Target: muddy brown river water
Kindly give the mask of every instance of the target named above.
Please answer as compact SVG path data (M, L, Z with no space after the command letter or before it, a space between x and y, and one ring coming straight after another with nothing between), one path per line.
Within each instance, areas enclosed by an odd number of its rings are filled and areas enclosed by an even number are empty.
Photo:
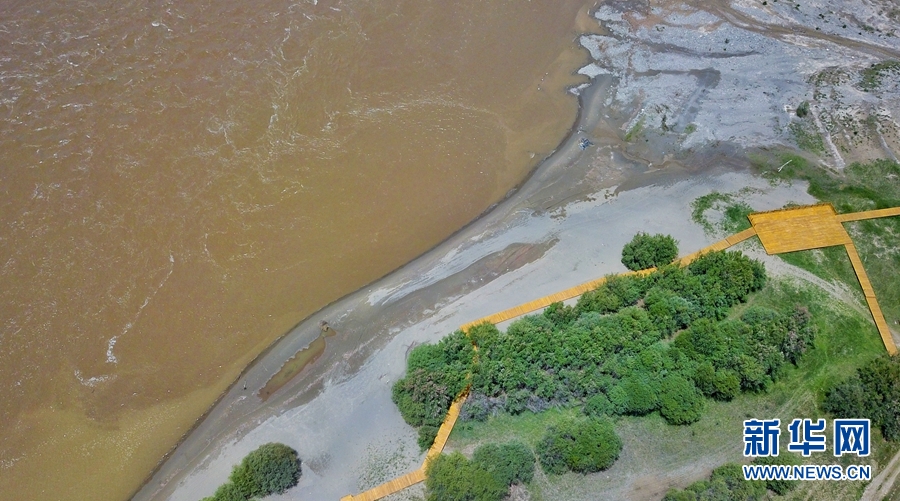
M572 75L587 56L575 43L588 7L577 0L520 2L352 1L58 1L16 0L0 6L0 426L0 499L126 499L247 363L286 330L321 307L402 265L466 224L516 186L564 137L576 117L577 101L564 89L582 80Z

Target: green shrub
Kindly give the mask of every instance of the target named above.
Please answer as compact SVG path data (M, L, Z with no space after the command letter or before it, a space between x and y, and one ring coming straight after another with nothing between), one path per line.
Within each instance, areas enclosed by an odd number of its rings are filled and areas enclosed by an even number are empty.
M874 426L879 426L885 439L893 441L900 440L900 367L900 355L891 356L881 355L858 369L856 375L840 383L827 392L822 408L840 418L869 418Z
M691 381L678 374L673 374L663 379L660 394L660 414L671 424L681 425L693 423L700 419L704 408L704 400L702 395Z
M535 463L534 453L522 442L514 441L506 444L485 444L480 446L474 451L473 458L474 464L492 474L497 481L503 485L508 486L514 483L528 483L533 479Z
M729 401L736 397L740 391L740 379L734 371L724 369L726 370L717 371L715 378L715 392L713 396L716 400Z
M267 443L251 452L233 469L228 482L220 486L212 497L206 498L202 501L244 501L273 494L280 494L297 484L302 473L301 468L301 462L295 450L281 443Z
M424 451L430 448L432 444L433 444L439 430L439 426L427 424L420 427L418 431L418 437L417 442L421 450Z
M543 316L549 319L558 328L565 326L573 322L577 319L578 314L574 308L560 302L556 302L549 305L543 312Z
M584 293L579 299L576 305L575 310L578 315L588 312L609 313L617 312L626 307L634 305L643 295L647 282L641 277L614 275L610 275L602 285L595 290Z
M629 243L624 246L622 253L622 263L629 269L634 271L670 264L678 255L677 243L672 236L659 234L652 236L642 232L637 234Z
M246 501L252 497L245 493L242 488L231 482L227 482L217 488L212 498L206 498L215 501Z
M725 231L729 233L736 233L748 229L751 225L748 216L755 211L750 205L745 202L736 202L727 206L724 211L724 219L722 222L722 226Z
M537 452L542 466L547 473L560 474L568 470L582 473L590 473L606 469L614 463L622 449L622 442L616 434L611 423L607 419L585 418L583 419L566 421L548 429L545 435L538 445Z
M659 405L659 390L657 384L649 375L643 374L636 374L625 377L621 382L620 386L625 392L627 396L626 413L633 415L645 415L657 409Z
M805 117L808 115L810 108L809 101L802 101L796 110L796 115L801 118Z
M457 451L449 455L439 455L428 463L426 475L427 501L499 501L505 497L508 491L508 486L504 485L489 472L470 461Z
M471 371L474 351L472 343L463 331L457 331L443 339L436 345L419 345L408 356L406 376L395 383L392 389L392 398L407 423L415 427L426 425L438 426L453 401L466 386L466 375Z
M250 489L248 498L256 496L265 496L275 493L281 493L296 485L301 475L301 463L295 450L281 443L267 443L248 454L241 463L232 473L231 477L233 482L243 489Z
M599 393L592 396L586 400L583 410L586 415L598 418L604 416L609 416L619 414L616 411L615 407L608 397L604 393Z
M731 495L731 499L740 500L759 500L766 496L766 490L765 481L745 480L743 473L742 466L734 463L728 463L713 470L710 479L711 484L721 482L726 485Z
M801 465L800 459L797 455L785 452L783 452L778 456L758 457L754 459L753 463L761 465ZM798 486L800 482L799 480L767 480L766 487L771 490L780 495L784 495Z

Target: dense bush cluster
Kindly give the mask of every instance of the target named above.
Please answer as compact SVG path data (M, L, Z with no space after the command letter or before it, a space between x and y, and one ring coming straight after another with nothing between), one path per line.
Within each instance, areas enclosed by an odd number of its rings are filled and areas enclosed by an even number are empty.
M659 234L655 235L649 235L645 233L638 233L629 243L624 246L622 253L622 262L628 269L637 271L653 267L657 267L669 264L677 257L678 253L677 243L672 236Z
M823 405L823 409L840 418L869 418L874 426L879 426L885 439L893 441L900 440L900 355L890 356L882 355L857 370L857 374L832 388L827 394Z
M527 483L533 479L535 462L533 452L520 442L511 442L506 444L485 444L476 449L471 461L458 452L448 455L440 455L428 464L426 484L428 491L427 500L432 501L498 501L506 497L509 486L515 483Z
M767 498L767 490L771 490L777 494L783 495L796 487L799 481L774 480L770 481L749 481L744 479L741 465L733 463L728 463L713 470L709 480L703 480L693 483L683 490L677 489L669 489L662 501L760 501ZM754 460L754 464L787 465L800 464L798 457L790 453L772 457L761 457Z
M247 455L238 466L233 469L228 482L219 487L213 496L205 498L204 501L245 501L266 496L277 493L279 494L296 485L301 475L301 462L296 451L288 446L280 443L268 443L261 446Z
M419 444L424 450L431 445L449 406L460 392L465 388L467 375L470 371L473 363L473 344L463 331L457 331L443 339L437 345L419 345L408 356L406 376L395 384L392 391L392 398L407 423L415 427L419 427Z
M604 285L583 295L574 307L554 303L539 315L527 316L511 324L504 334L490 323L470 328L468 339L459 331L437 344L418 347L411 353L407 376L394 386L394 399L405 419L413 426L437 426L456 393L465 386L465 373L471 373L471 395L462 413L463 418L484 419L494 413L538 412L554 406L582 406L588 416L642 415L658 411L670 424L689 424L700 419L707 398L729 400L742 391L764 391L778 376L785 363L794 363L812 345L813 331L808 312L800 308L783 312L755 306L749 308L738 318L726 318L731 308L765 284L764 266L736 252L718 252L705 255L686 267L666 266L647 276L610 277ZM472 343L478 346L477 362L472 361Z
M549 428L537 448L538 455L543 468L547 473L561 474L568 470L583 473L589 473L604 470L614 463L622 449L622 442L615 433L612 424L605 418L585 418L578 420L565 422Z

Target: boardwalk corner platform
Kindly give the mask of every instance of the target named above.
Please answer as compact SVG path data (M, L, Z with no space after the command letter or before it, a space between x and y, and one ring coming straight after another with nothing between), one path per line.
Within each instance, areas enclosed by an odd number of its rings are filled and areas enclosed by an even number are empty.
M683 266L688 264L704 253L726 249L756 235L766 251L769 255L841 245L845 247L879 333L889 354L893 355L898 352L856 248L842 223L867 219L896 216L900 215L900 207L838 215L830 204L807 206L750 214L751 228L730 236L699 251L681 258L678 262ZM427 467L430 461L441 453L468 394L468 389L461 393L451 406L421 467L414 471L359 494L344 496L340 501L375 501L425 480ZM464 331L475 325L487 322L495 324L542 309L555 302L559 302L574 298L603 284L607 278L601 278L503 311L461 326ZM652 273L653 269L634 272L626 272L621 275Z

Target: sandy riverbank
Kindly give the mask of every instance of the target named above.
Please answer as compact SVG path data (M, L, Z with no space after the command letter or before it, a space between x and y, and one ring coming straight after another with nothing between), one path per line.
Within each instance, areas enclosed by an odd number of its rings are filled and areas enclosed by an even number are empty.
M322 372L322 391L298 407L286 401L218 436L191 472L160 493L159 499L195 500L212 493L243 455L266 441L282 441L298 449L306 462L300 485L286 494L282 499L338 499L416 467L422 459L415 442L415 431L405 424L390 399L390 387L405 371L404 357L409 344L435 341L462 323L605 274L625 270L619 261L620 249L637 231L666 232L678 238L683 254L702 248L716 239L691 221L689 201L710 191L736 191L749 186L761 191L752 197L755 206L774 209L790 201L801 203L812 202L803 185L771 187L768 182L744 173L712 173L664 186L651 186L620 193L600 192L594 199L570 203L556 211L539 213L523 210L511 215L503 228L486 229L473 240L453 247L428 269L421 270L419 283L383 283L360 296L359 306L334 322L336 330L348 338L374 336L386 342L353 373L353 358L334 353L337 362ZM538 258L506 273L494 266L479 266L479 262L515 244L539 247L553 242ZM388 313L366 318L365 308L385 308ZM447 294L438 305L427 298L437 289ZM469 290L456 294L460 283L473 284ZM403 305L401 314L393 305Z

